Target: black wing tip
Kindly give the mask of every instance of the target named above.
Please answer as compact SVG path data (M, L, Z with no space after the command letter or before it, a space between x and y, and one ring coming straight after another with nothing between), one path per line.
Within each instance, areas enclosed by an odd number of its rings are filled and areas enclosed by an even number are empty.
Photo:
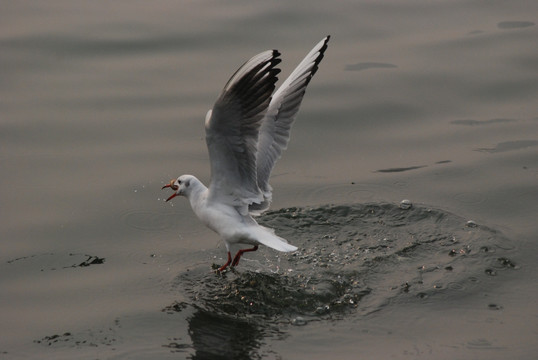
M319 48L317 57L315 59L309 75L307 79L306 78L305 90L307 89L306 88L309 84L311 80L318 70L319 66L319 65L324 57L325 51L326 51L328 47L328 43L331 37L331 35L327 35L322 41L323 41L323 45Z
M324 56L324 54L328 47L328 43L331 37L331 35L327 35L324 39L324 42L322 46L319 50L319 54L315 61L314 61L316 69L317 71L317 67L323 58Z
M274 92L276 82L278 81L278 75L282 70L276 66L281 62L280 53L277 49L264 52L257 55L258 56L265 54L262 59L239 77L236 76L246 63L239 69L236 72L228 82L221 97L232 96L238 100L244 116L250 117L266 108L270 102L272 93ZM252 120L256 123L259 119L253 116Z
M283 61L282 60L280 57L281 53L278 50L274 49L272 51L272 56L270 61L272 69L272 70L276 71L276 74L280 73L281 70L280 69L275 67L276 66Z
M237 89L245 88L243 87L247 86L251 86L256 83L262 78L269 73L269 80L265 82L269 83L276 83L277 79L276 75L282 71L276 67L281 61L280 57L279 59L280 53L276 50L272 50L271 56L260 62L237 80L233 86ZM235 73L229 81L230 82L235 77Z

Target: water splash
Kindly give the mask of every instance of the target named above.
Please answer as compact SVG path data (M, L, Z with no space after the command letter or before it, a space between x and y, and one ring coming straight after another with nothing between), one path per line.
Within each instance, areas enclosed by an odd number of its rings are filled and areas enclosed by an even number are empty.
M493 280L492 268L497 272L517 268L507 256L500 256L500 252L507 253L513 246L501 233L478 224L469 227L466 219L444 211L415 205L404 210L397 204L356 204L348 205L282 209L267 213L259 219L261 224L274 228L279 235L289 240L300 249L292 254L284 254L273 260L244 262L235 270L222 275L211 273L207 267L199 267L179 275L174 284L188 300L179 307L191 306L205 313L249 319L253 317L270 324L288 323L294 325L299 317L301 325L326 319L336 319L353 314L360 316L375 312L393 303L432 301L437 298L446 299L464 292L468 293L484 282ZM174 304L169 307L174 312Z

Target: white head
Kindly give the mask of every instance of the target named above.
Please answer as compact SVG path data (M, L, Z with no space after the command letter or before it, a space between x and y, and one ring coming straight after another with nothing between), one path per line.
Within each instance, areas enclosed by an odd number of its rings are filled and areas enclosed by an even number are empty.
M196 178L191 175L182 175L176 179L172 179L169 184L162 187L161 189L170 188L176 192L169 197L165 200L168 201L175 197L179 195L184 196L188 196L191 190L191 185L193 185Z

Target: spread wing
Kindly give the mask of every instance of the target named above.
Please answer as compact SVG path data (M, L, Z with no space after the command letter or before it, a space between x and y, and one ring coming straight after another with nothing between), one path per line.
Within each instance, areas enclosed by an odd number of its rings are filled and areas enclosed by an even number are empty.
M263 195L263 202L250 204L249 211L255 214L263 212L269 207L272 195L272 189L269 183L269 177L276 162L287 147L289 141L291 128L303 98L307 86L318 68L319 64L323 58L330 36L327 36L313 48L274 94L260 128L257 153L257 183Z
M264 199L257 182L256 155L260 125L268 108L280 69L274 67L281 61L278 57L280 52L274 50L269 50L255 56L241 66L228 82L211 110L207 114L205 123L206 141L209 152L211 168L211 178L208 199L229 204L235 206L244 207L254 202L260 202Z

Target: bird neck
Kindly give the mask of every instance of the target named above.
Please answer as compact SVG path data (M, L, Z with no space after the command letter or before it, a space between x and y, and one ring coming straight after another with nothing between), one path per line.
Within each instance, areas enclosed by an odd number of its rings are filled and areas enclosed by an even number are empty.
M202 182L197 179L191 179L190 190L186 195L187 199L188 198L192 208L196 211L196 208L202 204L206 200L208 190L206 186Z

